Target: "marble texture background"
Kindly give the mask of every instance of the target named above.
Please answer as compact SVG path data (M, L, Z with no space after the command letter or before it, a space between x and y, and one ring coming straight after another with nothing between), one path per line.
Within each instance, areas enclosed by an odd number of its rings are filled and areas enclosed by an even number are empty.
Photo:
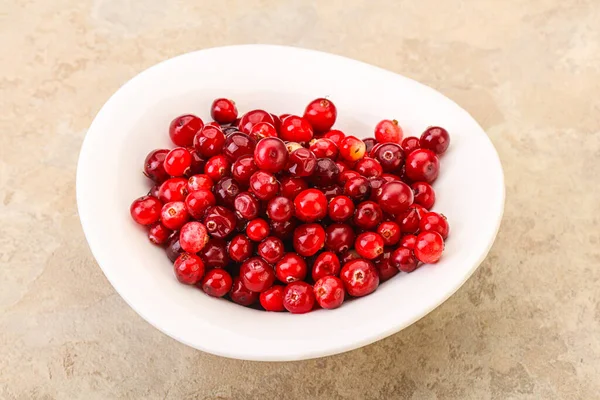
M596 0L421 0L239 1L131 0L0 0L0 381L0 399L404 399L592 399L600 397L600 44L600 3ZM163 335L138 317L111 288L89 252L78 221L75 199L75 175L78 152L87 127L103 103L121 84L151 64L181 53L212 46L261 42L314 48L362 60L410 76L441 91L470 111L486 130L498 151L505 170L507 190L506 212L498 238L487 260L457 294L418 323L380 342L349 353L311 361L273 364L230 360L195 351Z

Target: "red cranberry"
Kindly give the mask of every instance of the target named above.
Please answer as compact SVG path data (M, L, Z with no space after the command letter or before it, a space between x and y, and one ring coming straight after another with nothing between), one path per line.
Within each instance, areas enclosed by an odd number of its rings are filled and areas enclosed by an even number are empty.
M212 269L206 273L202 281L202 288L205 293L213 297L222 297L226 295L230 290L233 284L232 276L226 271L222 269Z
M260 122L252 127L251 132L250 130L249 136L250 136L257 141L259 141L264 138L273 137L278 137L277 129L274 125L267 122ZM277 118L278 121L278 117L273 117Z
M288 152L284 143L281 139L274 137L266 138L259 141L254 150L254 160L259 169L270 172L275 173L282 171L285 168L288 161Z
M366 199L370 196L371 187L369 181L365 178L360 176L358 177L351 178L344 184L344 194L352 199L356 201L361 201Z
M361 259L356 259L345 264L341 271L340 276L349 295L356 297L366 296L376 290L379 284L379 276L377 271L371 262Z
M353 178L360 177L362 176L357 172L353 170L346 170L342 172L341 171L339 176L338 177L338 183L341 185L345 185L347 181Z
M216 205L216 199L212 192L206 189L201 189L190 193L185 199L185 204L188 211L191 216L195 219L199 219L203 217L206 210L210 207Z
M253 195L248 192L244 192L237 195L234 201L234 208L237 216L241 219L250 220L255 219L258 215L260 211L260 206L259 202Z
M240 268L240 277L244 286L254 292L262 292L272 286L275 280L275 274L273 268L264 260L260 257L254 257L245 261Z
M180 244L183 250L189 253L197 253L203 249L209 239L207 230L205 226L199 222L193 221L187 223L181 227L180 234Z
M189 215L186 209L184 202L178 201L176 202L171 202L167 203L162 207L161 214L161 220L163 224L168 228L172 230L176 230L182 227L189 219Z
M322 226L315 224L306 224L298 226L294 231L293 242L294 248L298 254L307 257L316 254L323 246L325 242L325 232Z
M378 204L372 201L366 201L361 203L356 207L356 211L354 215L354 223L360 228L368 230L374 229L376 227L380 224L383 218L383 214L381 209Z
M175 261L183 251L181 248L179 241L179 232L174 232L169 238L166 245L165 250L167 256L171 262L175 262Z
M271 113L271 115L274 121L273 125L276 131L276 136L278 136L278 132L280 131L281 123L281 118L276 115Z
M342 253L348 250L353 247L355 239L355 234L353 230L349 225L345 224L330 224L326 230L326 234L325 247L330 250L338 253Z
M384 243L383 239L379 234L372 232L366 232L359 235L356 239L355 248L359 255L367 259L372 260L378 257L383 253L384 247Z
M315 139L312 141L309 149L314 153L317 158L330 158L334 160L336 159L339 151L337 146L332 140L325 138L321 138L319 139Z
M223 146L223 153L227 159L231 162L235 162L239 157L253 154L256 146L256 141L248 135L241 132L236 132L231 134L226 137L225 142Z
M206 189L210 191L214 185L213 181L208 175L202 174L197 174L190 177L187 182L187 191L190 193L194 191L202 189Z
M315 260L312 267L312 277L314 281L316 281L326 276L338 276L340 272L341 267L340 262L338 256L333 252L327 251L319 254Z
M187 180L183 178L170 178L161 184L159 191L159 198L163 203L175 201L183 201L187 194Z
M194 254L182 253L174 263L174 269L176 277L181 283L193 285L199 282L203 277L205 268L202 259Z
M430 150L438 155L445 153L449 146L450 142L450 138L448 132L444 128L438 127L430 127L421 135L419 143L421 148Z
M231 100L223 98L219 98L214 100L211 106L211 117L217 122L221 124L227 124L231 123L237 119L238 113L235 103Z
M152 196L143 196L133 201L130 207L130 213L135 222L142 225L149 225L159 221L161 214L161 210L163 206L160 200Z
M407 234L402 237L399 244L400 247L404 247L413 250L416 243L416 236L411 234Z
M340 156L344 159L350 161L357 161L365 156L366 151L366 147L363 141L353 136L346 136L341 142L339 152Z
M325 276L317 281L314 286L314 291L315 297L320 306L325 309L334 309L340 307L344 301L345 293L344 284L339 278L332 276Z
M254 292L245 287L240 278L241 277L234 277L233 282L229 295L232 301L238 304L245 306L249 306L255 303L258 299L259 293Z
M411 185L414 193L414 202L428 209L432 208L435 203L435 193L433 187L429 184L425 182L416 182Z
M223 177L228 175L230 168L230 164L226 157L222 155L217 155L210 158L205 165L204 173L208 176L214 181L219 181Z
M337 196L332 199L328 206L328 212L329 216L333 221L338 222L344 222L354 214L355 209L354 204L350 198L346 196Z
M330 100L323 98L318 98L309 103L304 112L304 118L311 124L315 131L322 132L328 131L334 125L337 115L337 111L335 105Z
M248 185L250 178L258 169L254 161L254 156L247 155L238 158L233 164L232 169L232 177L238 182L246 186Z
M372 150L374 149L377 144L377 142L375 138L365 138L367 139L363 139L363 141L365 144L366 150L366 154L369 155L370 155Z
M174 119L170 124L169 133L171 139L174 144L178 146L190 146L192 145L195 134L202 129L204 125L202 120L198 117L193 115L183 115Z
M385 221L380 224L377 228L377 232L383 239L385 246L391 246L396 245L399 241L401 237L401 231L400 227L397 223L390 221Z
M399 171L403 163L404 159L404 154L402 150L401 146L395 143L384 143L376 149L372 154L372 157L376 159L380 164L384 172L389 172L394 173Z
M449 229L449 225L446 219L443 215L433 212L428 212L424 216L420 221L419 228L421 232L430 231L436 232L440 234L444 240L448 237Z
M158 149L150 152L147 156L144 163L144 174L150 179L156 183L159 184L163 182L169 178L169 174L165 171L164 166L164 160L169 151L165 149Z
M202 156L198 153L196 149L192 147L186 148L190 154L192 160L190 166L185 174L186 178L203 172L206 162Z
M262 257L266 261L271 264L273 264L280 260L284 253L284 247L283 243L279 238L271 236L272 237L268 237L261 242L258 247L258 255Z
M270 225L270 229L272 234L278 237L283 240L291 239L294 229L298 226L297 219L293 218L287 221L281 222L272 221Z
M284 297L283 302L284 306L289 312L299 314L308 312L312 310L314 305L315 299L313 289L313 287L305 282L300 281L296 282L293 282L287 285L284 290Z
M400 272L392 261L392 256L393 252L389 250L385 250L381 257L376 260L374 264L378 271L381 282L387 281L394 276Z
M268 172L262 171L256 171L251 177L249 182L250 184L250 190L258 199L266 201L271 199L279 193L280 189L280 185L274 175Z
M259 297L261 306L267 311L279 312L285 310L283 303L283 297L284 287L280 285L273 285L272 287L262 292Z
M403 150L405 155L409 154L420 147L420 142L418 138L414 137L407 137L402 140L401 146Z
M408 155L406 161L406 174L408 178L414 181L423 181L431 184L437 177L439 173L439 159L432 151L424 149L417 149Z
M389 142L396 143L400 143L402 139L403 133L401 128L396 120L382 120L376 125L375 130L375 137L378 142L382 143Z
M360 255L357 253L355 249L351 249L344 252L340 255L340 259L341 265L344 265L349 262L355 260L361 259Z
M425 216L424 215L428 213L429 211L422 206L417 204L414 204L410 206L410 208L414 208L417 213L419 217L419 219L421 219Z
M199 254L208 268L224 268L228 266L230 262L230 257L229 259L227 244L224 240L215 238L210 238L206 244Z
M383 171L381 164L376 160L369 157L365 157L358 161L355 167L356 172L363 176L367 178L378 177L382 175Z
M236 181L229 177L224 177L216 184L214 188L215 196L219 202L229 207L233 206L235 198L240 192L240 187Z
M148 195L151 196L158 198L159 196L159 192L160 186L158 185L153 185L150 190L149 189Z
M317 166L317 159L315 155L310 150L303 148L298 148L291 153L289 158L288 165L288 172L293 175L299 177L305 177L309 176L313 174Z
M335 185L324 188L321 189L327 200L328 201L329 201L338 196L343 195L344 191L342 187L337 185Z
M397 215L407 209L413 202L414 197L411 188L403 182L397 181L388 182L383 185L378 199L379 204L383 211L393 215Z
M415 208L409 207L408 209L402 212L397 215L396 221L400 227L401 231L404 233L415 233L419 230L420 218L419 214Z
M239 234L233 238L229 244L228 250L229 256L231 259L237 262L242 262L248 259L252 255L253 251L253 244L251 240L243 234Z
M340 175L345 171L349 170L348 169L348 167L345 163L338 161L336 161L336 164L338 168ZM338 176L338 181L339 179L339 174Z
M292 115L282 120L280 131L280 138L286 141L303 142L308 142L312 139L313 135L313 129L310 123L306 119L296 116Z
M402 181L401 177L397 175L385 173L380 177L386 182L398 181Z
M384 178L380 177L375 177L373 178L369 178L369 182L371 189L370 200L377 201L379 196L380 195L382 186L387 182Z
M412 250L408 248L404 247L398 247L392 254L390 261L390 263L396 267L399 271L406 272L411 272L415 270L418 266L418 262Z
M304 280L307 274L307 265L304 259L300 256L294 253L286 253L277 263L275 269L277 279L285 283L289 283Z
M297 177L286 176L281 179L281 196L285 197L291 200L294 200L298 194L304 190L308 189L308 184L304 179Z
M325 138L332 140L336 145L336 146L340 146L340 145L342 141L345 137L345 135L342 131L338 130L331 130L325 134L324 137Z
M267 215L272 221L281 222L291 219L294 214L294 205L292 201L288 198L281 196L274 198L270 200L267 206Z
M246 229L246 233L249 238L254 241L259 242L266 238L270 232L270 228L268 223L264 219L258 218L249 222Z
M430 264L437 263L441 257L444 247L444 242L442 236L437 232L428 231L426 232L422 232L418 235L414 249L414 254L419 261Z
M322 158L317 160L316 168L310 178L313 184L318 187L325 187L330 186L336 183L338 179L339 174L339 170L335 162L329 158Z
M160 246L166 243L171 233L171 231L159 222L156 222L149 227L148 236L149 240L154 244Z
M221 153L225 142L225 136L220 127L211 126L207 125L199 132L195 136L193 141L194 147L202 156L207 158L215 156Z
M234 213L228 209L222 206L213 206L206 210L203 222L211 236L221 239L225 239L228 236L235 230L237 223L237 219Z
M296 196L294 203L296 216L301 220L307 222L312 222L324 218L327 214L327 200L324 194L320 191L316 189L307 189Z
M250 134L253 126L261 122L266 122L274 125L274 120L270 113L263 110L252 110L243 115L239 122L238 127L243 133Z

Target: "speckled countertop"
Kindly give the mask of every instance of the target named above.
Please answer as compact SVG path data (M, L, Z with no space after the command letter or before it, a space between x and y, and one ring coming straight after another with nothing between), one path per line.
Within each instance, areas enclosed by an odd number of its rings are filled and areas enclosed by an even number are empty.
M374 1L362 0L303 1L65 0L12 0L0 5L0 399L6 399L413 399L600 399L600 23L600 2L580 0L471 0ZM77 216L75 200L76 160L85 131L98 109L121 84L146 67L180 53L220 45L257 42L294 45L327 51L369 62L424 82L459 102L481 123L497 148L505 170L507 195L505 216L496 243L480 269L453 297L418 323L378 343L345 354L310 361L273 364L228 360L193 350L160 333L133 312L107 282L88 249Z

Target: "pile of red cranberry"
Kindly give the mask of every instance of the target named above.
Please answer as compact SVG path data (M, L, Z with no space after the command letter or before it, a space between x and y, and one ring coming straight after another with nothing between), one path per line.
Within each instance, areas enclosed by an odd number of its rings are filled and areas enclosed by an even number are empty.
M447 130L431 126L419 137L405 137L396 120L382 120L375 128L374 137L362 140L332 128L337 116L336 106L329 100L321 98L309 103L302 117L288 114L277 116L262 110L249 111L239 119L234 101L219 98L212 103L211 115L215 122L205 123L195 115L182 115L171 122L169 134L177 148L153 150L146 158L143 173L156 184L147 195L134 201L130 209L133 220L147 227L150 241L165 248L180 282L197 286L210 296L227 297L240 305L251 306L258 301L264 310L304 313L319 307L330 309L340 307L346 296L359 297L373 293L379 284L400 272L412 272L422 263L435 263L440 259L449 229L445 216L428 211L435 203L435 193L430 184L438 177L439 157L450 146Z

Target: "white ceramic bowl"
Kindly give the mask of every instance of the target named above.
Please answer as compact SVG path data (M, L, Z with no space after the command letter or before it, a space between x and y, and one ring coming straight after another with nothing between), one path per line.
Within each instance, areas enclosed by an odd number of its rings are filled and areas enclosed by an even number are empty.
M306 359L339 353L363 346L399 331L426 315L450 296L466 281L486 256L495 238L502 217L504 201L503 173L497 153L483 130L467 112L435 90L397 74L360 62L334 55L302 49L265 45L247 45L208 49L186 54L155 65L130 80L107 101L94 120L85 138L80 155L77 174L77 198L80 217L91 251L110 282L127 303L147 321L166 334L197 349L232 358L276 361ZM182 285L174 278L171 264L162 250L150 244L143 229L131 220L128 209L132 200L147 193L150 183L142 174L143 161L149 150L172 146L168 134L169 121L180 114L193 113L208 121L210 104L215 97L234 98L241 113L261 107L275 113L302 113L309 100L327 95L337 105L338 117L335 127L358 137L372 136L375 123L384 118L397 118L407 135L419 135L428 125L441 125L451 133L451 147L441 160L441 173L435 184L437 199L434 209L448 216L451 231L442 260L436 265L427 265L410 274L400 274L380 286L375 293L331 311L321 310L302 315L263 312L242 307L224 300L209 297L196 288Z

